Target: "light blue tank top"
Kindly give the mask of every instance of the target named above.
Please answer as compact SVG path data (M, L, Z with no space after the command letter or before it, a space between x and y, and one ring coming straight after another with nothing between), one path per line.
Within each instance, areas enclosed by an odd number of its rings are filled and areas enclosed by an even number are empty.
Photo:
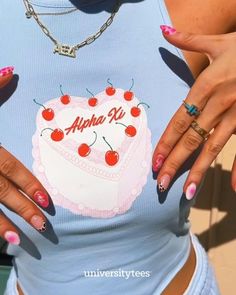
M190 243L188 215L193 202L185 199L183 187L192 159L185 164L166 193L160 193L157 188L156 177L152 170L151 161L155 146L169 121L189 91L193 79L180 51L165 40L159 28L161 24L171 24L163 1L152 0L144 1L126 1L121 6L111 25L96 41L78 50L76 58L65 57L53 52L54 45L43 33L33 19L26 19L23 1L2 0L0 12L1 39L0 58L1 67L11 65L15 66L15 76L9 87L1 91L4 101L0 108L0 127L1 141L6 149L13 153L29 169L38 177L48 191L55 205L55 216L45 213L50 223L45 233L37 232L19 216L2 206L1 210L22 230L20 246L8 246L7 252L14 256L14 265L20 285L25 295L40 295L117 294L138 295L160 294L186 261L190 250ZM79 3L80 10L66 15L39 17L58 41L75 45L96 32L109 16L114 6L115 1L107 0L102 1L36 0L32 2L37 12L58 12ZM53 112L53 116L43 113L44 108L34 103L33 98ZM61 100L60 83L64 93L70 96Z

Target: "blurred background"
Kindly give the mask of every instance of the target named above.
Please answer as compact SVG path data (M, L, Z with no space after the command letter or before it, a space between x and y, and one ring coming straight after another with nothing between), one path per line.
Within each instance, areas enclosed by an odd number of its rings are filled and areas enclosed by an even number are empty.
M197 198L196 204L191 209L189 220L190 219L192 226L192 230L198 237L201 243L207 252L209 258L213 265L220 289L222 295L236 295L236 289L235 283L236 277L236 193L234 193L231 187L231 170L236 151L236 137L234 135L214 162L208 172L203 186Z

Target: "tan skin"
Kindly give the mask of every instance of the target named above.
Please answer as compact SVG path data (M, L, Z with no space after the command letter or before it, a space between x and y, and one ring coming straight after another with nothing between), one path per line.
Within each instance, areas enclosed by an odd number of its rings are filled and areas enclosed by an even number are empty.
M187 0L165 0L174 28L179 32L190 32L196 34L222 34L234 32L236 28L236 0L229 0L224 2L221 0ZM45 219L45 217L41 210L32 202L24 197L15 187L18 186L32 199L35 192L39 190L46 193L46 191L36 178L16 159L11 156L4 148L0 148L0 202L10 207L28 222L30 222L30 218L35 214L39 215ZM209 65L209 61L206 55L189 51L183 50L184 55L191 70L195 78ZM4 234L6 230L17 231L11 223L1 215L0 217L0 236L4 238ZM11 79L12 75L2 78L0 76L0 88L5 86ZM18 285L19 295L23 294ZM16 196L18 201L16 203ZM235 182L236 184L236 175Z
M157 182L160 190L166 190L178 170L184 162L192 153L203 142L203 138L190 127L190 125L194 119L198 122L199 126L208 132L212 131L209 137L206 141L203 149L191 169L184 185L183 190L186 194L194 196L191 185L195 186L194 193L201 182L206 171L232 135L236 133L236 60L235 56L236 48L236 2L231 0L224 4L221 0L213 1L176 1L166 0L167 7L173 24L177 30L173 35L163 33L163 37L172 44L182 49L189 66L196 80L185 100L190 104L197 105L202 112L196 119L188 115L183 105L178 109L170 121L155 148L153 159L153 170L157 161L159 155L162 159L162 163L158 170ZM232 167L231 186L236 193L236 157Z
M172 0L165 0L166 5L173 25L178 31L183 32L187 31L196 34L221 34L228 33L236 31L236 2L233 0L222 2L224 1L218 0L207 0L209 1L201 0L198 1L194 0L187 0L189 1L179 0L174 1ZM183 50L184 55L193 74L196 79L202 70L209 64L209 62L206 56L202 54Z

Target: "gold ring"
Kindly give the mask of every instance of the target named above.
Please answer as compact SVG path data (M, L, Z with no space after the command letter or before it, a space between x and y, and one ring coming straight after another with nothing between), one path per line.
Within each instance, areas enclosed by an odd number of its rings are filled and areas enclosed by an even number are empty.
M209 134L205 129L201 128L197 122L198 121L193 120L193 121L190 126L194 131L196 131L205 141L208 138Z

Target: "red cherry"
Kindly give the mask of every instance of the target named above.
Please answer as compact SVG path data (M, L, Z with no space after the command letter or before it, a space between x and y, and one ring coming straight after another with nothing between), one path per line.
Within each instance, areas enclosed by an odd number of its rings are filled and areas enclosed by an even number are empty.
M105 157L106 163L111 166L113 166L117 163L119 159L119 155L116 151L110 150L106 152Z
M94 98L94 94L88 90L88 88L85 89L92 95L89 99L88 102L88 104L91 106L96 106L98 101L98 100L95 96Z
M111 146L106 140L104 136L101 138L103 138L106 143L107 143L111 150L107 151L105 155L105 160L108 165L112 166L116 164L118 162L119 158L119 154L115 151L113 150Z
M131 111L131 115L135 117L138 117L139 116L141 111L140 108L136 107L132 107L130 113Z
M50 121L54 118L54 112L52 108L47 108L42 104L38 102L34 99L33 98L34 103L35 103L40 106L44 108L44 110L42 112L42 116L45 120Z
M114 87L110 86L109 85L106 89L106 91L107 95L111 96L115 94L116 90Z
M134 93L131 91L125 91L124 96L125 100L130 101L133 99Z
M78 154L83 157L85 157L89 155L91 151L91 148L90 147L96 142L97 138L97 134L94 130L93 133L95 134L95 138L93 142L94 143L92 143L89 145L85 143L82 143L78 148Z
M84 143L80 145L78 149L78 152L80 156L85 157L91 152L91 150L89 146L90 145L88 145L85 143Z
M134 126L130 125L125 129L126 136L127 135L131 137L135 136L137 131L136 132L136 128Z
M62 89L62 85L60 85L60 91L62 95L60 99L63 104L65 104L65 105L70 103L71 99L72 98L68 95L63 93Z
M62 103L66 105L70 103L71 99L69 95L63 95L63 97L62 95L60 99Z
M54 141L61 141L64 137L64 132L60 129L58 128L54 130L53 131L51 134L51 139Z
M92 98L89 98L88 103L90 106L96 106L98 101L98 99L94 97L90 97Z
M131 110L131 115L135 117L139 116L141 111L141 109L137 106L144 104L142 105L146 105L147 108L149 108L151 107L147 104L143 102L139 103L136 107L132 107Z
M137 132L135 127L132 125L128 125L128 126L120 122L116 122L115 124L119 124L124 126L126 127L125 131L126 135L131 137L135 136Z
M54 118L54 112L52 108L46 108L42 111L42 115L45 120L50 121Z
M124 92L124 96L125 100L130 101L133 99L134 95L134 93L130 90L133 88L134 84L134 80L132 77L132 84L130 88L128 88L130 89Z

